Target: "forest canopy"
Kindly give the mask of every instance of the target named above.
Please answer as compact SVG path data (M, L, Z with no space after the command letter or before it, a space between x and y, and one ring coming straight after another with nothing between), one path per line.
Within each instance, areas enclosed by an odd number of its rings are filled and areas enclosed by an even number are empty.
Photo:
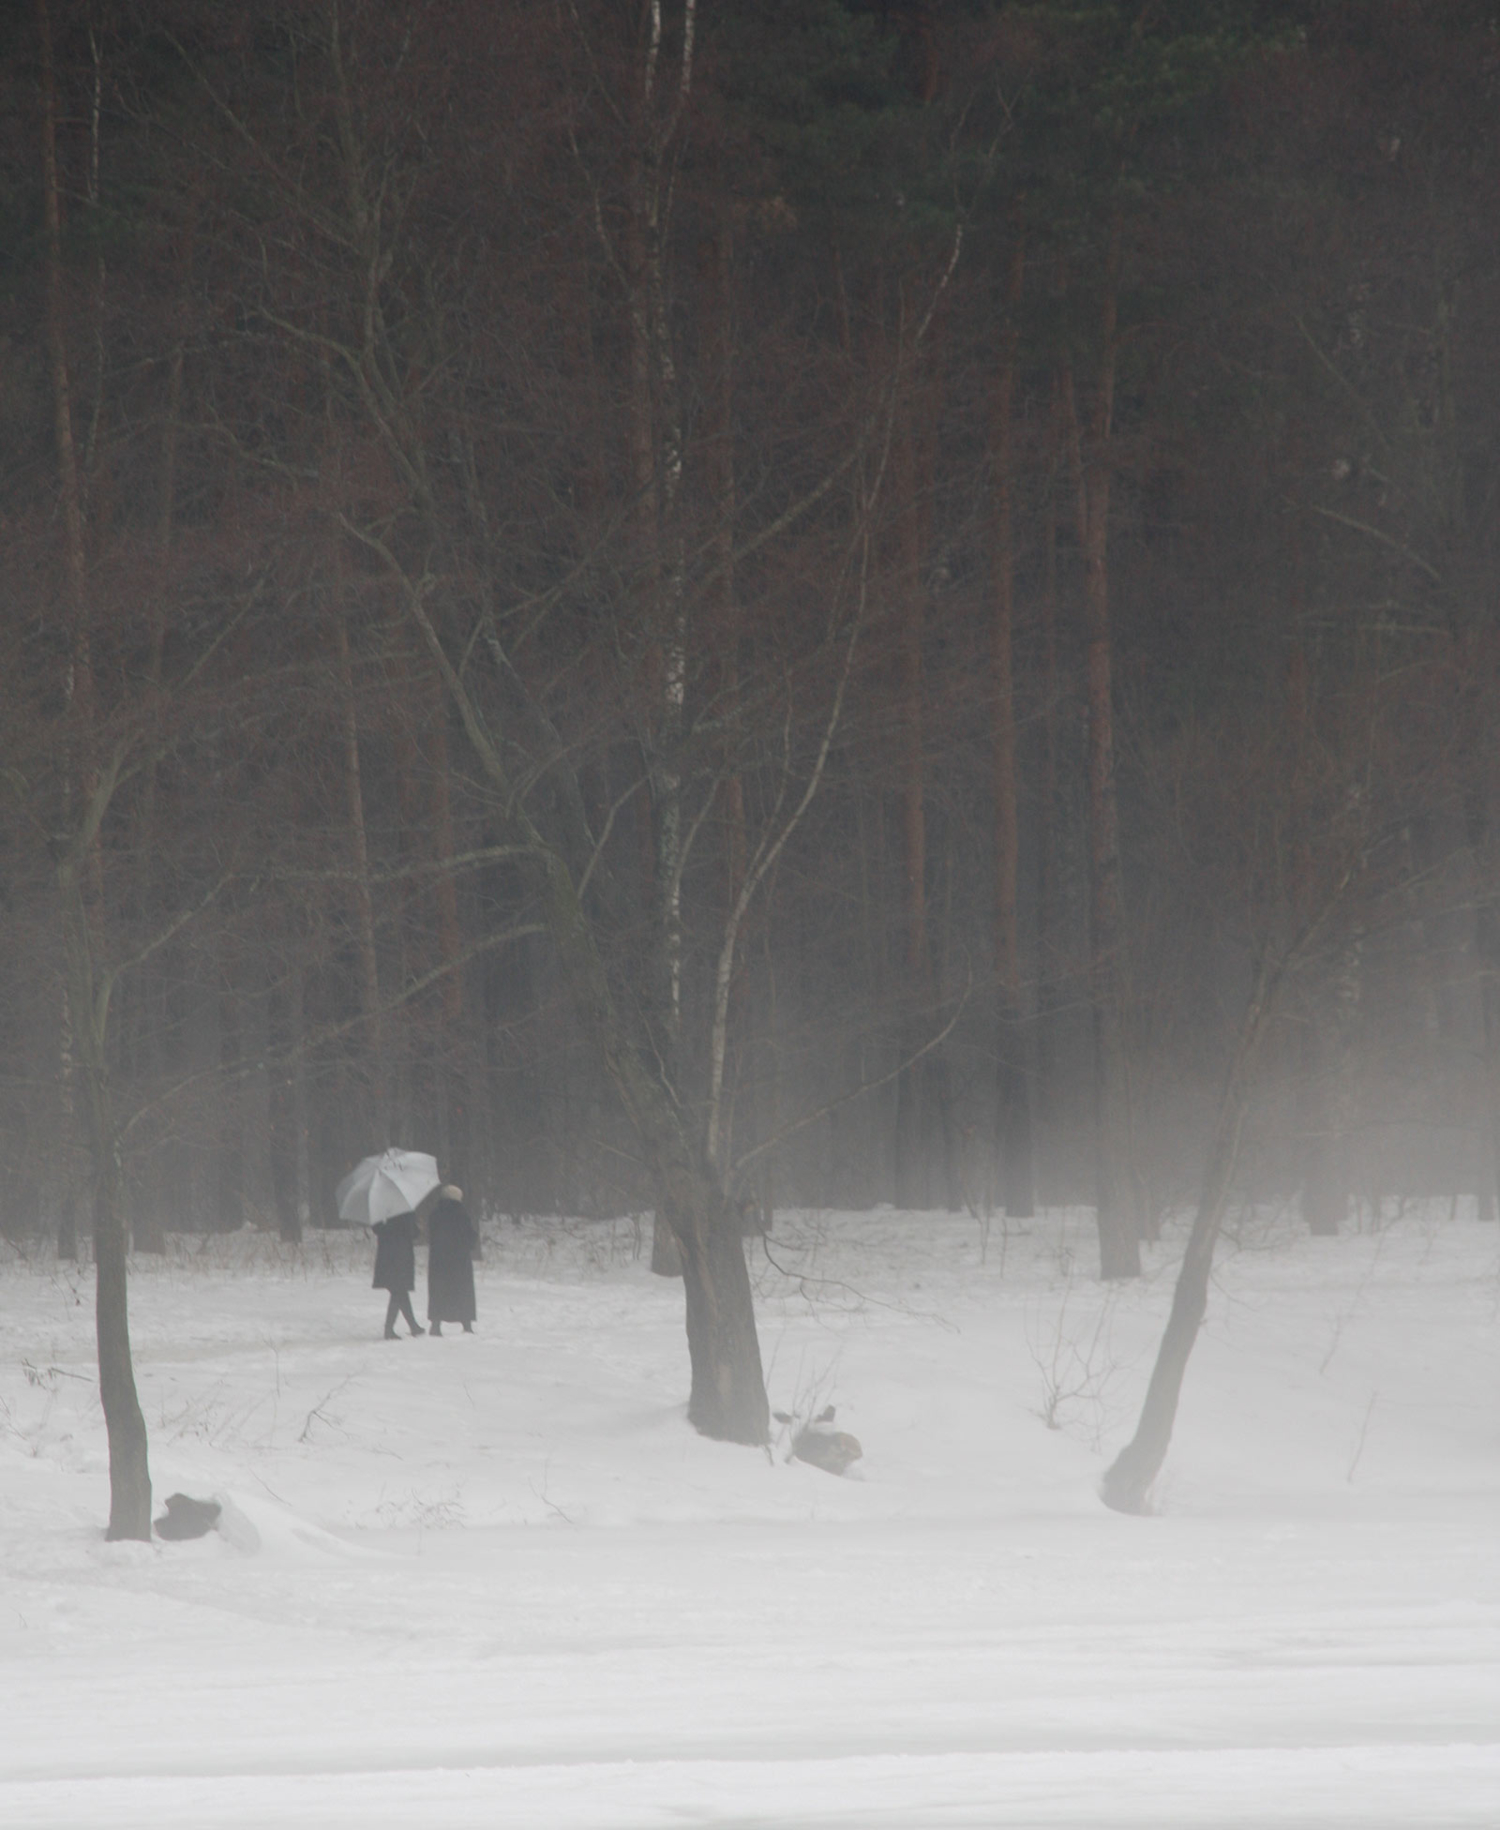
M1165 1210L1194 1198L1257 985L1274 966L1276 998L1245 1079L1234 1176L1330 1231L1356 1195L1473 1190L1493 1213L1500 1127L1497 544L1500 478L1495 7L1430 0L1241 4L471 3L31 1L5 9L0 196L0 528L0 1003L11 1040L0 1120L4 1234L60 1243L101 1210L148 1251L169 1231L329 1225L338 1176L387 1141L434 1151L483 1212L659 1213L717 1291L719 1239L778 1204L1001 1208L1097 1202L1105 1272L1125 1276Z

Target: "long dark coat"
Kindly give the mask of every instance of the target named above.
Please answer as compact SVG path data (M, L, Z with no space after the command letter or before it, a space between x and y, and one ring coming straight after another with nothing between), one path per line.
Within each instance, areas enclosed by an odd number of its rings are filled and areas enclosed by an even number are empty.
M415 1215L406 1213L375 1224L377 1247L372 1287L384 1289L394 1294L410 1293L415 1287L415 1244L417 1223Z
M428 1318L434 1322L473 1323L477 1313L473 1263L478 1237L475 1225L460 1203L445 1197L438 1201L429 1217L428 1294Z

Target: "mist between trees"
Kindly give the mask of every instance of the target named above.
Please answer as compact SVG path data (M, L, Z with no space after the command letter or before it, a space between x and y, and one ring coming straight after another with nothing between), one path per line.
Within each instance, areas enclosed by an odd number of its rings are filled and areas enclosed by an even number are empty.
M1496 569L1500 362L1494 199L1499 42L1488 5L663 5L35 3L5 13L3 385L3 1000L8 1036L0 1227L28 1253L94 1228L102 1282L173 1231L326 1226L338 1175L387 1140L431 1150L486 1212L657 1213L657 1265L686 1274L696 1423L762 1441L766 1414L738 1229L783 1203L1031 1210L1037 1201L1098 1204L1103 1273L1128 1277L1165 1212L1215 1188L1299 1201L1314 1230L1335 1231L1352 1197L1469 1191L1494 1215L1497 1141Z

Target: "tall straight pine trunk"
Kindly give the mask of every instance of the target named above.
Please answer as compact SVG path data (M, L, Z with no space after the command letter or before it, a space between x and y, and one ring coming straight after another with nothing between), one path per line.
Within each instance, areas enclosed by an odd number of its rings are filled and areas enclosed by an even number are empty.
M1014 404L1020 313L1025 275L1025 245L1018 225L1009 270L999 371L996 379L991 441L993 506L992 753L993 758L995 1025L997 1112L996 1137L1001 1198L1007 1215L1029 1218L1035 1211L1035 1187L1032 1121L1031 1033L1022 1009L1019 907L1019 807L1014 662L1015 612L1014 486Z
M931 981L927 918L927 839L925 761L925 674L923 650L925 619L916 427L911 409L896 432L893 467L896 490L897 535L895 577L898 756L902 883L900 1067L896 1078L895 1193L897 1207L914 1209L927 1206L927 1074L925 1061L919 1058Z
M1099 366L1087 443L1082 452L1081 535L1084 562L1091 948L1091 1001L1094 1041L1096 1200L1102 1277L1110 1280L1140 1275L1139 1235L1129 1191L1127 1077L1122 1006L1123 915L1113 711L1112 650L1109 585L1109 524L1112 472L1110 447L1116 376L1122 216L1117 205L1110 229L1105 268Z
M331 608L335 667L350 854L350 900L354 917L364 1049L366 1058L371 1149L382 1149L390 1140L386 1132L390 1121L388 1081L389 1074L381 999L356 700L347 622L342 553L334 540Z

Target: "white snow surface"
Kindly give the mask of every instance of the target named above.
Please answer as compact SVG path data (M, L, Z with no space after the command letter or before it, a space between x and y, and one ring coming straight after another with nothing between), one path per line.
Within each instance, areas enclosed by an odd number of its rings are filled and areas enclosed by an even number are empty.
M107 1457L95 1379L91 1273L49 1262L0 1264L0 1822L9 1830L591 1827L1306 1826L1500 1827L1500 1232L1444 1202L1371 1217L1338 1240L1310 1240L1289 1216L1244 1214L1224 1241L1153 1515L1117 1516L1097 1500L1098 1476L1133 1430L1172 1293L1183 1228L1170 1229L1139 1284L1100 1285L1089 1213L1059 1210L987 1229L967 1217L892 1212L784 1214L750 1253L771 1402L805 1415L830 1402L866 1453L847 1479L766 1452L705 1441L688 1428L681 1285L650 1277L633 1222L504 1221L487 1226L476 1335L385 1341L367 1234L314 1235L295 1251L248 1232L133 1260L130 1316L157 1506L173 1491L227 1500L231 1528L188 1543L106 1543Z

